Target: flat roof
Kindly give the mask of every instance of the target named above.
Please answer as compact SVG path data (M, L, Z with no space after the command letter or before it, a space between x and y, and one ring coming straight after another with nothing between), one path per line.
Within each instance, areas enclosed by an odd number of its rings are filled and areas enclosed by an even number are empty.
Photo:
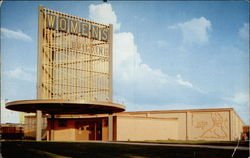
M44 113L51 114L103 114L121 112L125 110L125 106L118 104L107 102L88 101L84 100L61 100L55 99L39 99L37 100L23 100L10 102L6 103L6 108L12 110L23 112L34 113L37 111L35 110L40 110Z
M119 112L113 115L116 116L129 115L134 116L132 115L151 114L157 114L174 113L178 113L195 112L213 112L230 111L234 111L233 108L220 108L216 109L195 109L177 110L167 110L149 111L132 111L128 112L124 111L125 112ZM63 115L56 115L57 118L84 118L101 117L105 117L108 115L104 114L96 115L92 116L88 115L83 115L79 114L75 115L65 114L61 114Z
M234 109L232 108L214 108L212 109L193 109L177 110L165 110L149 111L131 111L119 113L117 114L133 114L137 113L135 114L151 113L178 113L193 112L208 112L223 111L230 111Z

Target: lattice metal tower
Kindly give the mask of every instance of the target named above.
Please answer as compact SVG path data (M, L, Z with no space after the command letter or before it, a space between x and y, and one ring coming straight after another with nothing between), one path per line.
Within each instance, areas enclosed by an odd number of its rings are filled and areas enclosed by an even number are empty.
M44 8L41 5L39 13L39 23L38 58L37 95L38 99L54 99L77 100L112 102L112 25L105 25L86 20L81 18L58 12Z

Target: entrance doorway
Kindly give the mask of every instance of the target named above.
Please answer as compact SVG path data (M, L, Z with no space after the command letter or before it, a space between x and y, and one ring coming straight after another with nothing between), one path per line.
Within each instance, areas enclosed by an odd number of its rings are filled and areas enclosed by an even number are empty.
M102 119L98 118L93 118L95 119L86 119L76 120L75 123L75 132L76 140L102 140Z

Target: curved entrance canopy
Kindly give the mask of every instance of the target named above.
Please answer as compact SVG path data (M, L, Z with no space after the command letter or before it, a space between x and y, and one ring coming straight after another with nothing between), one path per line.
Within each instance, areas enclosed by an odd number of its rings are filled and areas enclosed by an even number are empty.
M9 102L6 104L6 108L12 110L31 113L30 112L36 113L36 110L40 110L44 113L51 114L95 114L112 113L121 112L125 110L125 106L121 105L122 104L117 104L105 102L97 102L81 100L73 100L75 101L70 100L66 100L46 99L43 99L39 100L25 100Z

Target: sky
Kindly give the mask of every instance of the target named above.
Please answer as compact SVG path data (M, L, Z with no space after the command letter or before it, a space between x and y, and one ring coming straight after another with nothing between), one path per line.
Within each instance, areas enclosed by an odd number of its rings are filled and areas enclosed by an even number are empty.
M43 5L47 8L102 23L114 25L113 44L113 102L126 105L126 111L170 110L189 109L224 108L233 108L246 124L249 124L249 1L215 1L211 2L193 1L180 2L164 1L140 1L136 2L122 1L113 1L106 3L100 2L62 1L20 2L8 1L1 4L1 49L2 75L1 98L9 101L29 99L36 99L36 79L38 19L38 5ZM15 121L10 118L10 122Z

